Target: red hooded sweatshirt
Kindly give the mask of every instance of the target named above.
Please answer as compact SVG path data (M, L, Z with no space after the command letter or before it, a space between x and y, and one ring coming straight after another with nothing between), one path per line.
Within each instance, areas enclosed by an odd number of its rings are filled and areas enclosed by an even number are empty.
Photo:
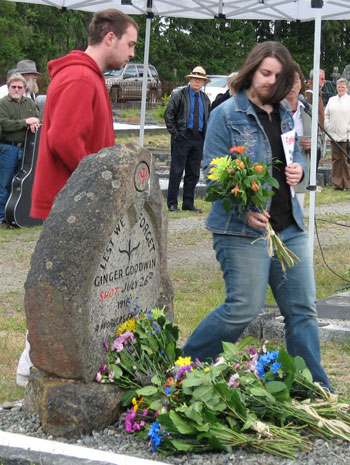
M115 144L112 112L103 74L94 60L83 51L74 51L61 58L49 62L48 70L51 81L48 91L44 111L44 116L40 139L39 152L32 194L32 200L31 217L46 219L51 209L55 196L62 188L81 160L88 155Z

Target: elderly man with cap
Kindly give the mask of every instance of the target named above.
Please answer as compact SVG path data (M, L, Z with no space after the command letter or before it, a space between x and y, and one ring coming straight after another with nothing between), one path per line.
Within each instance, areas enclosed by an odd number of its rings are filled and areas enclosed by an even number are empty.
M17 63L16 68L16 72L22 74L25 79L26 79L27 83L27 90L25 96L35 100L36 96L39 91L37 80L40 74L37 70L35 62L31 60L27 59L26 60L22 60Z
M0 100L0 126L1 130L0 141L0 227L9 227L5 220L5 206L11 192L11 181L20 169L23 155L23 148L27 129L34 133L39 129L40 122L39 115L39 111L36 105L31 99L24 96L26 90L27 82L21 74L15 72L8 80L8 95L4 97Z
M183 172L185 171L184 180L182 210L187 210L201 212L201 209L194 207L194 200L195 188L199 179L205 132L210 110L210 102L209 98L201 89L205 83L210 81L207 77L205 70L199 65L193 69L192 73L186 76L189 81L189 85L173 93L165 112L165 122L168 130L171 135L171 163L169 179L167 202L168 208L170 212L179 211L178 204L178 196L179 188Z

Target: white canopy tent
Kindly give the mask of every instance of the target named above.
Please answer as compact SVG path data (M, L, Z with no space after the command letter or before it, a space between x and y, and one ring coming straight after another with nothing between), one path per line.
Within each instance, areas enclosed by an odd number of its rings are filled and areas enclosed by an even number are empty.
M147 16L146 26L144 60L144 65L146 70L148 65L151 22L154 15L163 16L205 19L221 18L226 19L264 20L315 21L314 54L313 70L314 68L314 96L319 94L320 45L321 39L321 20L339 20L350 19L350 0L199 0L65 0L20 0L29 3L34 3L67 9L75 9L92 12L110 8L116 8L128 14L142 14ZM310 185L315 187L316 182L317 134L318 99L314 99L313 112L316 116L312 121L312 137L311 160ZM140 133L140 145L143 145L146 103L147 73L144 73L142 92ZM313 250L314 238L315 191L311 189L310 194L309 229L309 239L311 250Z

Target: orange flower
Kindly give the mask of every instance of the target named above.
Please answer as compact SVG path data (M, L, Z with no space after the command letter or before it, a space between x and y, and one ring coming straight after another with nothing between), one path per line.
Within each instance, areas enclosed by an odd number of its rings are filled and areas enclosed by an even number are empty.
M263 166L259 164L255 164L254 167L254 169L259 173L263 173L261 172L265 169L264 168Z
M253 191L257 191L261 188L257 185L259 184L256 184L254 180L253 182L252 180L251 185Z
M239 192L239 187L237 183L236 186L231 190L231 194L232 192L235 196L236 197L237 197Z
M236 168L232 169L228 169L228 174L234 174L236 172Z
M166 387L170 387L175 384L175 381L173 377L169 377L169 379L168 377L164 386Z
M238 158L234 160L237 166L241 169L245 169L245 165L243 161L239 158Z
M236 147L231 147L229 150L230 153L235 153L239 154L243 152L245 152L245 150L246 150L244 146L234 146Z

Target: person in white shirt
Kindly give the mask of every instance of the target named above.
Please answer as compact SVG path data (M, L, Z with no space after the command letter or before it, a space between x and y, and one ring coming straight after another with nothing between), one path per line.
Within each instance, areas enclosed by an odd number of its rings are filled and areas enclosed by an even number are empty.
M295 127L295 130L298 137L298 141L301 147L303 156L308 167L308 171L304 176L301 182L295 186L295 191L301 207L303 209L306 188L309 183L310 160L311 140L311 118L305 110L304 104L299 99L299 95L303 95L305 88L304 81L304 77L299 65L294 61L295 71L295 77L293 86L289 93L286 95L286 99L290 105Z
M337 91L338 95L330 98L325 109L325 128L333 139L346 151L350 152L349 148L350 130L350 95L346 94L348 90L346 78L340 78L337 82ZM331 141L332 159L332 173L334 189L350 191L350 165L346 156L333 141Z
M8 71L7 74L6 84L0 86L0 98L2 98L8 95L8 89L7 82L10 77L14 74L16 73L16 69L12 69Z

